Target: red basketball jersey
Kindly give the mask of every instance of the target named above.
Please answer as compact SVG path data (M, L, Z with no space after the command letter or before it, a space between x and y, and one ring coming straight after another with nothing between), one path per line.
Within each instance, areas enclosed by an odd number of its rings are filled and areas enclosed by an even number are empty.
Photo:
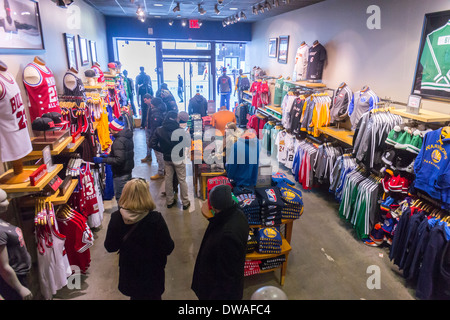
M27 67L35 68L40 75L40 81L36 84L31 84L26 81L24 76L24 84L27 91L30 102L30 122L34 121L38 117L40 117L44 114L50 112L56 112L61 113L56 87L56 83L55 79L51 70L47 68L47 71L35 63L30 63Z
M99 208L97 200L97 196L93 176L90 170L90 164L86 164L81 167L80 174L80 179L82 187L81 190L81 199L84 203L83 208L83 215L87 217L91 215L99 212Z

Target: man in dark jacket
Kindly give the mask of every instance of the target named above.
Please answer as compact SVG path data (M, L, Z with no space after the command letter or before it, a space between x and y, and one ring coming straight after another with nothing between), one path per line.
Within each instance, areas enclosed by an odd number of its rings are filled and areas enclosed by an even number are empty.
M200 300L239 300L243 298L244 276L244 268L249 228L247 219L232 197L231 191L231 187L227 185L219 185L211 189L209 196L210 203L215 213L213 217L209 218L209 224L205 232L196 261L191 288Z
M155 97L151 98L150 109L148 113L147 123L148 137L147 143L150 150L152 149L151 144L151 140L157 128L161 126L165 118L167 112L167 108L165 103L159 98ZM150 180L155 180L164 178L164 167L165 167L163 155L161 152L155 149L155 155L157 160L158 166L158 170L156 175L151 176Z
M203 117L207 115L207 109L208 105L207 101L201 94L197 92L196 95L189 100L188 111L189 114L199 114Z
M124 123L121 116L121 118L112 120L109 127L114 140L112 144L110 154L106 157L94 157L93 159L94 163L105 163L110 165L113 175L114 190L116 201L119 201L124 186L132 177L132 171L134 167L134 152L133 131L129 129L124 129Z
M169 111L161 127L157 128L151 140L151 146L155 151L159 151L163 154L165 173L165 181L166 203L168 208L172 207L176 204L176 200L174 198L174 179L173 179L176 174L180 187L181 201L183 206L183 210L188 210L190 203L188 196L188 188L186 180L185 150L190 147L190 136L186 131L180 128L178 121L178 114L174 111Z
M168 88L167 84L166 83L162 83L160 89L155 93L155 97L161 98L166 105L167 107L167 111L178 111L178 107L175 99L173 95Z

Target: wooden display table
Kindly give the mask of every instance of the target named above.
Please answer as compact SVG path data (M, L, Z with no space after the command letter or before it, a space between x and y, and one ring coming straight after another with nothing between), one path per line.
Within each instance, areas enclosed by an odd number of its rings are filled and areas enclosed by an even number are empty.
M351 146L352 146L353 142L354 131L352 131L345 129L339 129L335 127L321 127L317 130L323 134L330 136L343 142Z
M419 121L428 123L439 122L445 122L450 121L450 115L448 114L441 113L428 110L420 109L419 114L415 114L407 112L406 109L399 109L393 108L389 111L393 114L401 116L406 118L413 119Z

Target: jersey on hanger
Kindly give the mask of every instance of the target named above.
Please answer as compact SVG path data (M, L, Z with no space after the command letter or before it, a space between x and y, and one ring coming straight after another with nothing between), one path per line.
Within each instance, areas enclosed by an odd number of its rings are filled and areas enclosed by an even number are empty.
M352 126L352 130L356 130L355 129L358 123L363 114L371 110L377 106L375 105L379 102L379 98L370 88L366 88L368 89L364 91L359 91L354 94L351 102L349 106L349 110L348 112Z
M426 40L421 57L420 62L423 68L421 87L421 89L434 90L443 90L450 93L450 19L445 25L433 31L427 35Z
M40 75L40 81L36 84L32 84L27 82L24 76L24 84L27 91L30 102L30 122L34 121L38 117L40 117L44 114L50 112L56 112L61 113L56 87L56 83L55 79L51 70L47 68L47 71L35 63L30 63L27 67L35 68Z
M32 146L27 125L26 112L23 103L19 87L13 76L9 72L0 73L0 148L1 160L2 162L13 161L23 158L32 151Z
M305 44L302 44L297 50L295 59L295 63L294 74L296 78L294 79L297 81L306 79L308 63L309 51L309 46Z
M348 112L349 106L353 97L353 93L350 88L346 85L337 89L333 98L332 105L330 112L331 122L343 121L348 116Z
M307 72L307 80L318 80L322 79L322 76L324 64L327 57L327 53L325 48L319 43L315 46L311 46L309 49L308 61Z

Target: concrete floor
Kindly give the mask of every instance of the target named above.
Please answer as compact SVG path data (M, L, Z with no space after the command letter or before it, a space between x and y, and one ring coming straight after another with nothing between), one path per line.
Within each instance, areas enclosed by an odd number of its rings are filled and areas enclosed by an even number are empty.
M354 237L351 226L338 217L338 204L331 195L322 190L303 191L304 212L300 219L294 222L292 241L292 250L289 255L286 277L284 286L280 286L280 271L245 277L244 299L248 300L257 289L266 286L275 286L281 288L291 300L407 300L414 299L414 290L406 287L400 271L388 259L389 249L385 247L368 247ZM200 211L202 201L194 196L192 188L192 170L188 167L191 207L184 213L180 206L167 209L161 193L164 189L163 180L151 181L150 187L159 211L163 214L175 244L175 249L168 259L166 270L166 289L163 295L163 300L197 300L190 287L195 260L207 223ZM117 209L116 200L105 201L105 210L102 228L95 233L95 243L91 250L92 261L87 276L83 276L81 290L70 290L66 288L59 291L55 299L100 300L128 300L117 290L118 278L118 254L106 253L103 244L111 213ZM143 130L135 128L135 167L133 175L149 179L157 170L156 161L151 164L141 163L140 159L145 157L145 135ZM369 289L366 283L372 273L367 273L369 266L378 266L380 271L381 285L379 289Z

